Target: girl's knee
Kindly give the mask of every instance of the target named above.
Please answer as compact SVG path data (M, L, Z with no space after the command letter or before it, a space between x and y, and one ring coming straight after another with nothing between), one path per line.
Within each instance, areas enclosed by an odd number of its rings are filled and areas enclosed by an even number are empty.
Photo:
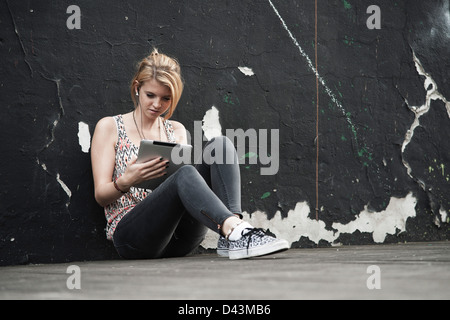
M201 177L196 168L192 165L185 165L181 167L176 171L177 178L180 180L178 181L192 181L196 179L197 177Z
M208 148L205 148L205 151L208 150L210 157L211 155L210 163L223 164L237 164L238 162L237 156L236 149L232 141L228 137L224 136L220 136L212 139L209 143Z
M187 164L188 165L184 165L177 170L177 173L180 174L191 174L197 171L194 166Z
M219 136L212 138L209 142L209 143L213 143L218 145L222 145L225 147L231 146L234 148L233 142L226 136Z

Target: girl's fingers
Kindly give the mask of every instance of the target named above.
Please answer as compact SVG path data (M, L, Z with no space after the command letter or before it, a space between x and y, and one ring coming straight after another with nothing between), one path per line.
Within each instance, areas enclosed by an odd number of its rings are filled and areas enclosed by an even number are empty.
M168 167L168 161L160 160L159 161L159 158L157 163L152 165L150 163L142 172L142 177L144 177L147 181L147 179L156 178L164 175L167 167Z

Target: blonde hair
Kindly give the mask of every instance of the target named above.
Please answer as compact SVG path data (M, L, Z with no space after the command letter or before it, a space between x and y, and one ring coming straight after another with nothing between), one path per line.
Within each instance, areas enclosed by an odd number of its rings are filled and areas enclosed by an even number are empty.
M131 96L135 107L136 108L138 104L136 98L136 89L139 89L145 81L155 80L168 87L171 92L171 103L167 113L166 113L164 117L167 121L173 114L181 97L184 85L182 79L180 66L177 60L159 52L155 47L150 55L140 61L137 66L137 71L131 82L130 87Z

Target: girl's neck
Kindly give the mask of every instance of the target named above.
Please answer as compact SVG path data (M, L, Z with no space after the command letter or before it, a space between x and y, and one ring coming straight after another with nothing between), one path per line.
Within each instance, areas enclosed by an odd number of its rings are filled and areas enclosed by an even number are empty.
M148 139L148 137L153 136L160 136L160 121L159 117L152 119L146 117L142 115L140 108L138 106L133 112L133 119L135 123L136 128L139 134L141 139Z

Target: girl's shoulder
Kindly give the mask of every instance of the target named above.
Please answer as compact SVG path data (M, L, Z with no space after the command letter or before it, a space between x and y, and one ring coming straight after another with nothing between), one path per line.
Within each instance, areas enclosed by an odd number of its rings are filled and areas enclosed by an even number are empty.
M117 116L107 116L109 117L105 117L99 120L96 125L96 130L107 131L115 130L116 128L116 122L115 117Z
M99 130L114 131L116 131L118 127L119 126L123 125L125 120L128 116L128 114L121 114L113 116L108 116L104 117L97 122L96 128L99 128Z
M177 121L173 120L166 120L172 127L174 131L177 130L185 130L185 128L183 124Z
M185 144L187 143L187 136L185 126L181 123L177 121L173 120L166 120L166 122L171 130L175 141L178 143Z
M122 116L106 116L108 117L101 118L97 123L95 128L94 135L106 142L111 141L109 142L115 143L117 140L118 127L120 124L120 117Z

